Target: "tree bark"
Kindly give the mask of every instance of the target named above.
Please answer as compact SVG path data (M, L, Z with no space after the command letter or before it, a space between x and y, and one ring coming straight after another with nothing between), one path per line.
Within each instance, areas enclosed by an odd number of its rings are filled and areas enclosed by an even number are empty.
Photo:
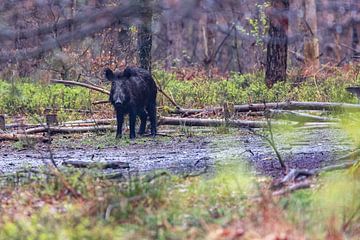
M317 70L320 66L319 55L320 55L319 50L319 41L317 37L317 19L316 4L315 0L305 0L304 3L305 15L304 19L306 27L304 39L304 48L305 66L313 70Z
M267 45L267 52L266 71L265 82L269 89L277 82L286 80L287 60L287 55L288 41L287 34L288 26L288 22L289 0L271 0L271 8L269 11L269 28L268 32L269 38Z
M151 0L142 0L140 1L141 5L141 23L138 27L138 47L139 61L141 68L143 68L151 72L151 60L152 38L152 22L153 12L151 4Z

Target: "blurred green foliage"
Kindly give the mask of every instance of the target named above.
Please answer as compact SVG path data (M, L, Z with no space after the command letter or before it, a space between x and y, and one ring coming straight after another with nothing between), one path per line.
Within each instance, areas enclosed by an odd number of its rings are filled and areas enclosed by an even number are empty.
M319 81L311 79L300 84L295 84L290 80L284 83L282 82L275 84L272 89L268 89L263 81L264 77L262 73L248 74L242 75L234 73L227 79L204 79L182 80L177 79L175 74L167 73L163 71L154 71L154 74L160 85L180 106L187 107L201 107L215 105L220 105L225 101L230 103L239 104L268 102L293 101L318 101L341 102L358 103L357 98L346 91L345 88L351 83L343 81L340 77L331 77L325 80ZM356 84L355 79L352 84ZM166 98L162 101L166 102Z
M58 84L51 85L27 81L26 78L12 82L0 81L0 112L9 114L30 113L38 113L43 112L46 108L59 109L88 109L91 105L91 100L95 100L98 95L92 93L87 89L79 87L69 87Z

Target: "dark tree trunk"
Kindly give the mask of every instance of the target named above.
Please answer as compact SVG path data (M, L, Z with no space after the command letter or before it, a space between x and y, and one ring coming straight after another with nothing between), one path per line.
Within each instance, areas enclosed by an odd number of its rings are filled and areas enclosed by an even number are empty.
M359 37L359 35L357 25L359 25L355 22L353 22L352 25L352 41L353 57L355 60L359 60L360 58Z
M152 38L152 13L153 13L151 5L151 0L141 0L141 11L142 9L141 16L141 23L138 28L138 49L140 66L145 69L149 70L151 73L151 60Z
M266 84L270 89L277 81L286 81L287 57L287 47L288 43L287 34L288 26L288 22L289 0L271 0L271 9L269 12L269 31L268 33L269 37L267 45L267 51L266 74L265 78Z

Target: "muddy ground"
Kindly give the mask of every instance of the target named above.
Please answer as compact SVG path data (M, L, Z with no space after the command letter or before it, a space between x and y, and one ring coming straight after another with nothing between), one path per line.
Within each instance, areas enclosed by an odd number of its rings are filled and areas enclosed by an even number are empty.
M56 163L60 165L65 161L73 160L90 161L121 161L129 163L130 169L115 170L125 175L134 174L140 174L157 170L166 170L178 174L194 174L205 171L214 171L216 166L235 162L248 163L257 174L263 174L277 178L283 174L280 170L280 166L273 150L262 137L253 134L246 130L231 129L229 134L225 134L203 133L188 132L183 136L166 137L160 136L155 139L147 138L140 138L133 142L128 140L114 141L114 133L96 134L92 133L72 136L64 135L57 135L51 145L51 152ZM287 165L291 168L302 168L311 169L333 164L336 158L347 153L353 149L351 142L340 129L332 128L298 128L289 132L275 133L275 139L279 150ZM1 142L0 147L0 169L2 173L10 173L18 171L24 168L38 168L49 160L49 147L44 144L38 144L34 146L24 146L20 143Z

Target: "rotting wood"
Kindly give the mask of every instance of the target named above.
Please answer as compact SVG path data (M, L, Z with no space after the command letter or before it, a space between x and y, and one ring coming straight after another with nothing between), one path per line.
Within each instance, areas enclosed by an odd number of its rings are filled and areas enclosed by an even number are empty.
M50 139L43 136L28 134L24 134L6 133L0 133L0 141L33 141L44 142L48 142L49 140Z
M72 166L76 168L90 168L107 169L111 168L112 169L126 169L130 168L130 167L129 163L120 161L102 162L86 161L68 160L70 161L65 161L64 160L63 165L68 166Z

